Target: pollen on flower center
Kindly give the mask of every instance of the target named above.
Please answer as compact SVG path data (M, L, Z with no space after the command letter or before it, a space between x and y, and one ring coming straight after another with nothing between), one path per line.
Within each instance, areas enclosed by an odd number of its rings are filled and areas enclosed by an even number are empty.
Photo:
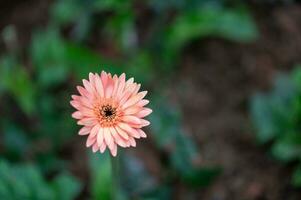
M116 108L114 108L110 105L105 105L101 107L100 110L100 114L105 121L112 121L116 116Z

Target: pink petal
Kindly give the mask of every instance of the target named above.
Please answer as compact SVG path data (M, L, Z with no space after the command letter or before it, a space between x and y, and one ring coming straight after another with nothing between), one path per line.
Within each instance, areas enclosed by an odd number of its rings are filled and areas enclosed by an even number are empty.
M88 97L90 95L88 91L84 88L81 86L77 86L77 89L81 96L85 96Z
M90 133L91 129L91 127L85 127L87 126L83 127L80 129L78 134L81 135L86 135Z
M134 124L141 124L141 123L140 119L134 116L130 115L126 115L122 117L122 121L123 121L127 123Z
M149 100L145 99L143 99L137 103L136 106L138 106L142 107L148 104L149 102Z
M141 107L137 106L133 106L126 108L124 111L124 115L130 115L135 114L141 111L143 109Z
M80 119L84 117L83 116L81 112L77 111L73 113L72 112L72 117L76 119Z
M114 74L113 80L114 84L112 93L112 97L115 98L116 98L117 88L118 90L119 78L115 75Z
M130 141L128 139L126 142L127 147L130 147L131 145Z
M96 91L97 91L99 96L102 97L104 97L104 91L102 82L98 74L96 76L95 83Z
M129 86L127 89L127 91L131 92L130 93L135 95L134 91L136 90L137 86L137 85L138 84L134 83L130 85Z
M113 157L114 155L114 158L117 154L117 146L114 142L112 149L110 149L110 151Z
M91 136L91 137L95 137L99 131L100 127L98 124L96 125L91 129L91 134L90 132Z
M84 79L83 78L83 82L84 86L89 93L92 94L94 93L94 90L89 81L88 81Z
M136 142L134 138L132 136L129 140L131 146L136 147Z
M147 108L143 108L141 111L136 114L137 117L142 118L147 116L152 113L152 109Z
M129 137L127 133L122 129L117 126L115 126L115 128L118 134L123 138L127 140L129 139Z
M95 137L91 137L91 135L89 135L87 141L86 142L86 146L89 147L93 145L95 143L96 139Z
M94 126L97 122L98 121L94 118L84 118L80 120L76 123L79 125L90 126Z
M140 91L141 84L137 84L137 86L136 86L134 91L133 92L134 94L138 93L139 89Z
M104 130L104 140L106 144L109 148L110 149L112 150L114 142L111 134L108 128L103 128Z
M142 138L146 138L147 137L146 133L142 130L141 129L137 129L137 130Z
M98 151L99 149L98 144L96 143L94 143L93 147L92 145L92 150L94 153Z
M131 106L137 103L142 99L144 98L147 93L147 91L142 91L144 92L141 92L127 100L122 106L122 108L126 108Z
M128 79L125 84L125 88L129 88L128 87L133 84L134 80L133 76L132 78Z
M150 123L149 121L142 119L141 118L142 125L141 123L142 127L148 126Z
M116 96L116 98L120 100L122 97L123 92L125 87L125 75L123 72L119 78L119 82L117 91Z
M104 137L104 129L101 127L100 127L97 134L97 142L100 147L104 142L103 143Z
M95 85L95 75L94 74L90 72L89 75L89 81L92 87ZM93 89L94 89L94 88L93 87Z
M87 117L94 117L95 115L94 110L93 110L89 108L82 108L81 111L81 113Z
M142 124L130 124L132 128L139 129L143 128Z
M126 143L124 141L119 135L115 129L116 128L110 127L109 129L111 133L111 134L113 137L116 143L122 147L126 147Z
M118 126L132 136L136 138L140 138L140 134L133 128L128 125L128 124L120 122L118 125Z
M92 102L92 101L85 97L80 97L79 101L82 105L80 106L84 106L88 108L93 109Z
M112 96L113 88L114 90L113 86L114 87L113 83L108 83L107 87L105 91L105 96L106 98L110 98ZM109 82L111 82L110 80Z
M127 91L126 91L123 95L121 99L120 100L119 104L122 105L129 99L132 94L131 92Z
M76 95L71 95L72 99L75 100L79 100L80 96Z
M101 74L101 76L100 77L102 82L103 88L106 88L108 79L108 76L106 72L102 71Z
M107 147L105 143L102 143L101 147L100 145L100 152L103 153L105 151L106 147Z
M70 101L70 103L73 107L77 109L81 108L81 104L77 101L74 100Z

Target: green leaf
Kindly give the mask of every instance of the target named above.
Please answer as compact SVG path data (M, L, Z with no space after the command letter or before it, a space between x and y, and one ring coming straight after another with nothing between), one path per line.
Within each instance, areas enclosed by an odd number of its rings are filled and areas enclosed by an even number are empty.
M292 176L292 184L296 187L301 187L301 166L299 165L295 170Z
M282 140L278 140L272 147L272 152L275 157L280 160L286 162L294 160L298 158L300 158L301 152L301 146L290 143Z
M252 42L257 38L258 34L255 24L252 18L246 9L236 8L238 9L222 9L214 7L203 8L188 12L178 16L175 21L168 29L165 41L166 41L166 50L168 54L172 53L173 54L177 53L183 46L194 39L206 37L211 36L219 37L230 40L238 42Z
M194 187L206 186L210 185L213 181L221 172L222 171L221 168L215 167L216 168L211 167L209 168L201 167L203 168L188 170L183 176L183 180L188 184Z
M65 42L60 36L58 30L49 28L45 31L40 31L35 33L32 40L31 49L31 57L32 61L37 73L39 86L43 88L47 88L56 86L66 80L69 71L68 64L66 58L66 51Z
M25 132L15 125L9 124L7 125L5 125L2 131L3 133L3 143L5 151L10 158L11 159L19 159L23 157L27 151L30 144L30 143L29 139L25 133Z
M59 0L61 1L56 1L53 5L51 9L51 13L52 17L51 18L54 22L55 23L59 25L62 25L73 22L79 17L83 10L83 9L82 5L78 3L80 1L68 0Z
M79 193L82 187L80 182L76 178L72 176L67 173L63 174L61 174L54 179L52 185L53 183L53 185L56 195L55 199L60 200L71 200L76 198L76 197Z
M52 183L47 182L44 178L39 170L35 165L23 164L18 164L12 165L3 160L0 160L0 197L4 199L20 199L43 200L68 200L75 199L79 191L80 191L81 185L79 181L70 175L66 174L63 174L55 178Z
M259 142L264 143L269 141L274 138L277 134L277 127L274 122L273 118L273 114L271 110L271 106L269 102L268 97L262 94L258 93L258 94L254 95L251 100L251 113L254 124L257 130L257 138Z
M294 83L300 92L301 90L301 64L299 64L295 66L293 71L291 73L292 79Z
M35 86L28 73L24 66L19 65L16 60L13 56L5 56L0 59L0 89L1 89L11 94L15 100L19 105L24 112L30 115L35 111Z
M7 199L31 199L36 200L40 199L47 200L52 200L53 194L51 190L43 179L38 169L33 166L29 165L10 165L4 161L0 161L0 182L3 185L2 190L3 188L2 194L7 196L6 200Z

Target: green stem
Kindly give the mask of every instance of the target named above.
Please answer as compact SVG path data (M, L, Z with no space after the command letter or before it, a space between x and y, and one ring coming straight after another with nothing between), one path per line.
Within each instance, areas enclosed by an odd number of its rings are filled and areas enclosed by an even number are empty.
M110 156L111 160L112 176L112 194L111 196L113 200L117 200L118 199L118 195L120 188L119 189L120 185L119 178L120 178L119 169L120 165L119 167L119 158L117 157Z

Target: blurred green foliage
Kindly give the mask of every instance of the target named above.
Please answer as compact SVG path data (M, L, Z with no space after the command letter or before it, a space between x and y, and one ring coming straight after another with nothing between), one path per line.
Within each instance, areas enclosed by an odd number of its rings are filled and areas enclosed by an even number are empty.
M300 66L289 74L280 74L275 78L272 90L270 92L262 93L258 93L253 96L251 100L251 111L252 117L256 130L258 141L263 144L268 143L272 154L275 158L285 163L296 161L300 166L301 154L301 69ZM296 186L301 187L301 171L298 165L293 175L292 183Z
M144 87L150 90L151 107L154 111L150 118L151 123L149 140L153 140L158 152L167 156L168 160L162 164L166 174L160 182L149 173L144 163L139 158L124 152L122 164L123 171L120 183L124 189L118 192L118 198L171 199L173 191L172 183L180 178L180 182L192 188L208 186L222 170L217 166L200 166L196 164L199 152L196 144L182 128L180 110L165 97L162 92L179 63L183 49L195 40L213 37L241 43L254 41L258 35L256 27L247 7L241 2L231 5L222 0L170 0L166 1L152 0L139 3L131 0L58 0L49 7L50 17L46 27L38 27L32 31L31 38L26 48L18 46L18 33L13 25L7 26L2 33L2 38L7 50L0 56L0 114L6 118L0 118L1 153L3 160L0 164L0 193L4 199L75 199L79 194L83 184L88 184L88 192L92 199L112 199L112 174L109 154L88 154L87 168L91 181L81 180L73 177L66 172L73 163L65 150L69 148L78 128L70 116L72 111L69 105L70 95L75 92L75 86L91 72L109 71L114 74L124 72L129 76L134 76L137 82L142 82ZM300 182L300 175L296 174L294 182ZM143 15L139 8L151 14ZM139 21L145 22L141 27ZM55 174L63 174L51 178Z
M52 181L46 181L43 177L40 171L34 166L26 164L12 165L2 159L0 162L0 198L8 200L22 199L41 200L69 200L73 199L80 193L81 189L81 184L76 178L72 176L67 173L63 173L53 178Z

